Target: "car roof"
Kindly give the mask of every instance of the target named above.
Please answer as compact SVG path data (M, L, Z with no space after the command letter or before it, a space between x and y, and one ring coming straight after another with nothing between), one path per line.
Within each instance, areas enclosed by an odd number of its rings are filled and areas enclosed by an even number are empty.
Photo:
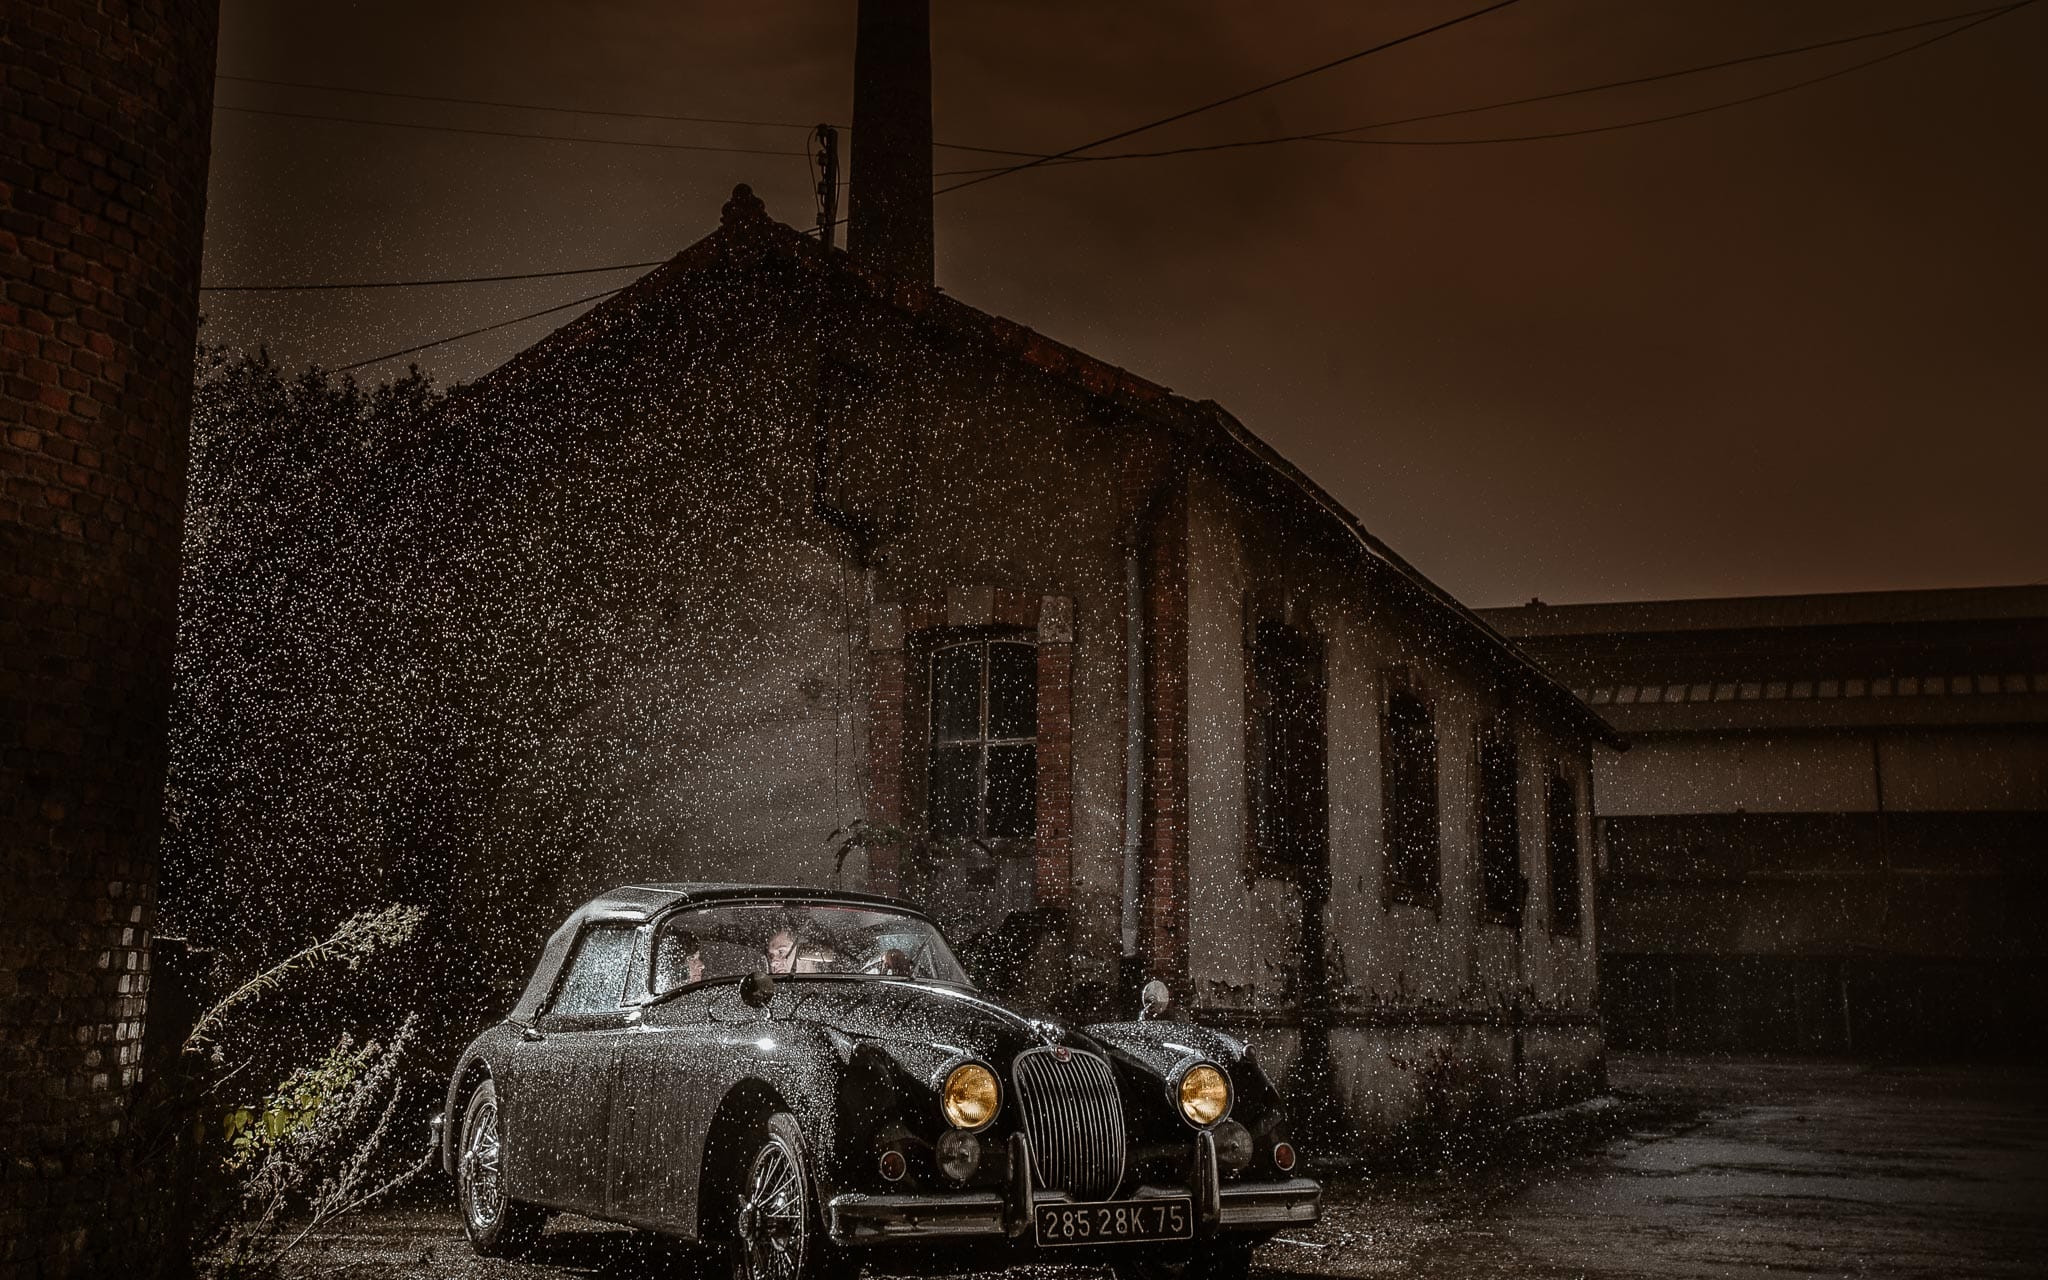
M538 1014L584 925L594 922L642 924L673 908L729 901L792 901L837 903L896 911L928 919L922 907L901 899L861 892L801 886L718 882L667 882L619 886L595 897L570 914L548 940L522 994L509 1016L525 1024Z
M815 902L843 902L854 905L881 907L921 916L926 914L920 906L899 898L854 891L801 886L728 882L663 882L620 886L594 898L575 913L584 919L647 920L677 905L736 900L785 900Z

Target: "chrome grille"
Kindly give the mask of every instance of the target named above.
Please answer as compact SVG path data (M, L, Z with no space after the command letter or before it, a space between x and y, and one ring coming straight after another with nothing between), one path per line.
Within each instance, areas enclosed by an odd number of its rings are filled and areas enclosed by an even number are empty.
M1125 1134L1121 1105L1111 1066L1099 1056L1078 1050L1068 1051L1065 1062L1053 1048L1035 1048L1018 1055L1012 1068L1022 1125L1032 1149L1034 1172L1039 1186L1065 1191L1080 1200L1105 1199L1114 1194L1123 1178L1125 1154Z

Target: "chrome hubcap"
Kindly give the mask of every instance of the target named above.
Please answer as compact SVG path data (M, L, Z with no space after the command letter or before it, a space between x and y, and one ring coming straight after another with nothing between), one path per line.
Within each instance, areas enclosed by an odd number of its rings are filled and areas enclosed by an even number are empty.
M748 1275L758 1280L794 1280L801 1268L805 1249L808 1204L798 1164L781 1138L771 1138L754 1160L740 1202L737 1223Z
M495 1224L503 1210L503 1191L500 1173L500 1146L495 1102L480 1109L466 1135L459 1168L465 1213L472 1226L479 1231L488 1229Z

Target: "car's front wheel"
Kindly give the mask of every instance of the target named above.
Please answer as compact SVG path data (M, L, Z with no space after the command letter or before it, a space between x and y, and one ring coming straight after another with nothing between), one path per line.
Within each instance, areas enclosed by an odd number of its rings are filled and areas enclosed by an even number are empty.
M802 1134L793 1116L780 1112L770 1115L756 1132L750 1156L742 1170L733 1224L735 1280L851 1280L859 1271L859 1260L836 1248L825 1236Z
M1121 1257L1112 1264L1117 1280L1243 1280L1249 1273L1251 1253L1257 1242L1240 1238L1225 1238L1200 1243L1181 1249L1145 1247L1141 1254Z
M485 1079L472 1094L464 1115L456 1173L457 1191L467 1237L475 1251L486 1256L514 1256L528 1249L543 1229L546 1216L544 1209L510 1199L504 1179L504 1134L494 1083Z

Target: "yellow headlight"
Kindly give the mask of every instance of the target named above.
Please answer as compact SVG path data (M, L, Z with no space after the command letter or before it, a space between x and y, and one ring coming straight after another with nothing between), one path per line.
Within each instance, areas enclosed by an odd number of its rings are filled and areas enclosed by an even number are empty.
M1178 1090L1178 1099L1181 1110L1189 1122L1201 1127L1211 1126L1227 1114L1230 1103L1230 1086L1222 1071L1207 1063L1190 1068L1181 1078Z
M982 1128L994 1118L1000 1104L1000 1086L994 1074L986 1067L977 1063L966 1063L956 1068L949 1074L942 1091L942 1110L948 1122L956 1128L974 1130Z

